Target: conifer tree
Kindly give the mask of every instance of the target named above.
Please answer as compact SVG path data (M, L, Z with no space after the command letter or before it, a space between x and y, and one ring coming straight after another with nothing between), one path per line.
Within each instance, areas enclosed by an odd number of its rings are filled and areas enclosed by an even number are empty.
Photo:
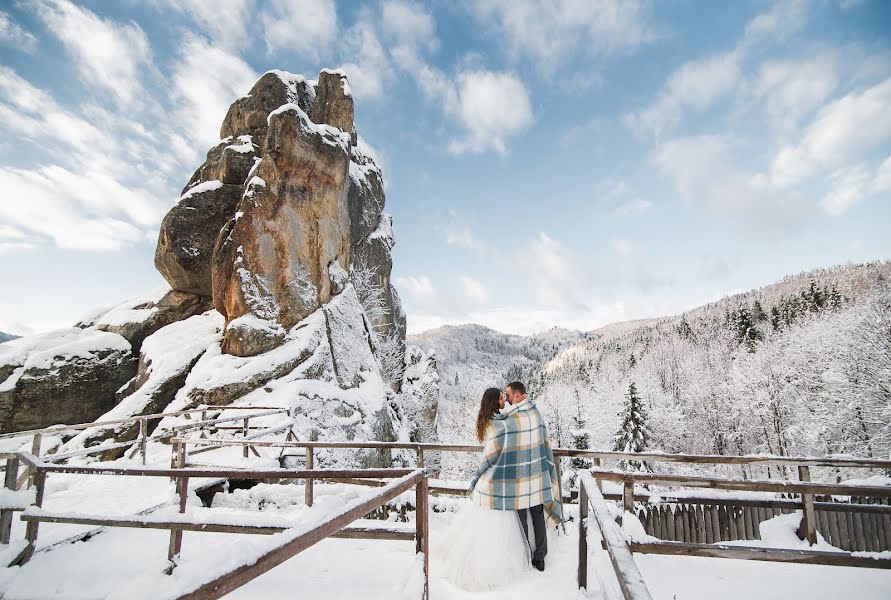
M648 424L648 415L634 382L631 381L625 399L625 403L619 414L621 420L619 428L614 438L613 449L620 452L631 453L639 453L645 451L650 439L650 432ZM636 471L651 471L649 465L643 461L629 460L631 461L619 461L620 468Z

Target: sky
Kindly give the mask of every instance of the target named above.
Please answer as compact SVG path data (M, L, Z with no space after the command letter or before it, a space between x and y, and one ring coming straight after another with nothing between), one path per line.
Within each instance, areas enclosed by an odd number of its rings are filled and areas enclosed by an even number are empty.
M506 332L526 334L556 325L587 330L618 321L672 314L815 267L891 258L891 3L881 0L706 1L584 0L440 1L204 0L12 0L0 6L0 331L25 334L71 325L84 314L164 286L152 263L160 221L217 138L226 109L266 70L281 69L314 78L322 67L345 69L355 98L357 127L383 167L396 238L393 275L413 333L444 324L475 322Z

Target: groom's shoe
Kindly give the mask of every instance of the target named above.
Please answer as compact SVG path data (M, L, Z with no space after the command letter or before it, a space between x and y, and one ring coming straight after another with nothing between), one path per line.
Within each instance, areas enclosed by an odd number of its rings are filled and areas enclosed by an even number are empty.
M532 561L532 564L538 571L543 572L545 569L545 563L543 559L539 561Z

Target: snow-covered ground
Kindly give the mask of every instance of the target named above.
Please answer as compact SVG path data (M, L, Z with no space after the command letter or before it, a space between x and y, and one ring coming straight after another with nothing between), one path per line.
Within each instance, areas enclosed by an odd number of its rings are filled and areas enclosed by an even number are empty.
M168 533L160 530L110 529L79 543L56 543L88 527L41 524L40 550L25 567L0 569L0 588L3 600L24 599L170 598L233 566L246 562L288 539L290 532L269 536L185 532L180 565L171 577L165 574ZM656 600L724 598L732 600L807 598L813 600L847 597L867 600L891 598L891 571L699 558L636 555L636 560ZM327 539L232 593L230 598L290 598L295 597L337 599L360 598L414 598L411 582L417 569L413 542ZM187 515L193 519L222 519L245 523L289 522L299 529L374 492L371 488L317 483L315 506L306 508L301 485L262 484L251 489L216 495L213 509L202 508L196 497L191 497ZM50 475L46 510L130 515L173 498L173 491L167 479ZM576 598L577 524L569 523L566 535L552 539L546 573L531 572L506 587L485 594L462 591L437 576L435 559L431 568L431 598L438 600ZM431 540L443 534L461 500L433 498L434 507L446 510L431 515ZM789 539L793 515L784 515L767 524L767 543L786 546L801 542ZM596 572L592 572L589 598L601 598ZM592 543L591 565L605 564ZM24 531L19 522L14 530L14 540L20 540ZM169 506L154 514L165 517L174 511ZM611 573L602 570L599 576L609 580ZM497 568L498 556L492 556L493 568Z

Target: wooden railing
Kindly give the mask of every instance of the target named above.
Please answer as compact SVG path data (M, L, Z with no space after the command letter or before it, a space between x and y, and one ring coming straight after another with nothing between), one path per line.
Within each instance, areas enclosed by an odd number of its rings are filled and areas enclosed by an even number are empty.
M36 549L40 523L75 524L117 528L163 529L171 532L168 547L168 574L176 567L182 547L183 531L252 534L273 534L292 529L293 525L286 522L273 525L243 525L229 521L191 521L187 518L154 518L145 515L131 518L94 516L47 512L43 507L47 475L54 473L106 476L166 477L175 480L179 514L185 514L189 480L199 478L238 480L303 480L348 478L353 479L380 478L393 480L369 497L351 502L343 510L327 516L314 525L300 532L287 542L261 556L252 564L238 567L186 594L181 598L202 599L218 598L241 586L325 538L336 537L416 540L416 552L423 553L424 585L424 599L428 596L429 527L428 522L428 481L424 469L287 470L281 469L258 470L217 468L190 468L185 466L186 444L177 444L178 457L174 468L143 468L62 465L45 462L27 452L17 452L11 460L19 460L28 466L34 477L33 500L20 517L26 522L25 540L28 544L10 564L23 565L29 561ZM398 528L351 528L350 524L381 508L389 502L414 487L416 491L417 514L414 535Z
M649 597L639 572L631 559L631 553L694 556L791 563L891 569L891 558L865 556L860 553L795 549L670 541L626 541L610 512L600 488L605 480L622 484L621 504L624 514L634 516L635 484L654 486L687 487L756 492L780 492L799 495L797 506L804 512L799 535L813 544L816 540L815 495L841 495L855 497L891 498L891 486L843 485L808 482L806 476L797 482L734 480L652 473L631 473L593 469L580 474L579 505L580 524L578 585L584 589L588 584L588 554L589 506L593 509L604 547L609 555L617 582L626 600L641 600ZM883 510L890 507L879 505ZM667 501L676 500L668 496Z
M279 414L289 414L287 409L269 407L223 406L215 407L203 406L197 408L180 411L142 415L130 418L69 425L55 425L46 428L0 434L0 439L7 439L30 436L32 440L30 454L48 462L58 462L72 458L104 453L114 450L135 447L128 458L134 458L138 453L141 457L142 463L146 464L147 445L150 440L159 441L166 441L190 431L198 430L203 438L207 431L228 430L228 427L219 427L220 423L241 421L243 425L233 428L249 439L285 431L291 428L293 421L273 428L259 428L250 426L250 419ZM104 429L117 428L123 426L134 426L138 428L134 439L110 444L99 444L71 452L42 455L42 443L45 436L91 429ZM149 435L149 422L170 417L184 417L188 420L193 421L193 415L201 415L196 422L173 426L167 430ZM30 487L33 473L27 469L16 479L15 490L26 484ZM229 417L221 417L222 411L260 411ZM208 418L210 412L216 412L216 417ZM252 434L248 433L254 429L260 429ZM3 467L8 475L9 470Z
M579 498L578 583L579 589L588 590L588 560L589 550L588 546L591 521L589 515L593 514L603 549L607 552L617 584L625 600L651 600L651 595L632 556L631 550L616 522L610 513L608 506L598 486L588 471L580 474Z

